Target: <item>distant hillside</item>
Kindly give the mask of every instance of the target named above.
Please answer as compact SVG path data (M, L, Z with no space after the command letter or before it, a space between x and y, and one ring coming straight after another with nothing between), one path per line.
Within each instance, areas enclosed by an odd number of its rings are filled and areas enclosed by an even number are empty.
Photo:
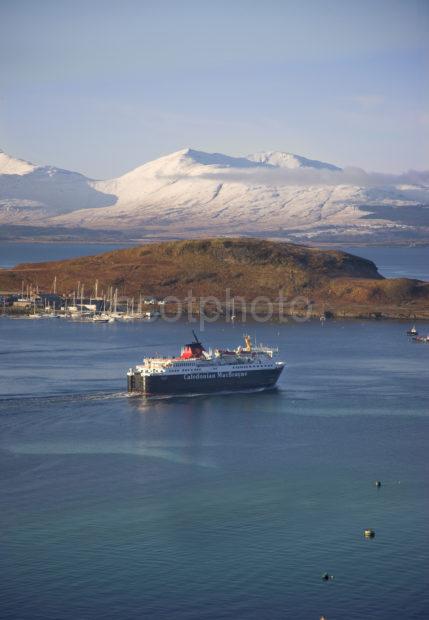
M360 242L397 242L426 240L429 234L429 173L410 173L395 176L371 174L359 169L343 169L331 164L287 152L265 151L238 158L218 153L207 153L187 148L146 163L115 179L96 181L81 174L50 166L39 166L11 157L0 150L0 225L31 226L109 231L114 234L120 231L130 239L148 239L195 238L208 236L243 235L283 239L291 241Z
M255 297L262 295L276 301L281 290L288 301L299 295L307 297L314 305L316 313L326 309L343 316L366 316L380 312L388 316L429 316L429 284L409 279L384 279L371 261L339 251L316 249L298 245L246 238L228 239L224 238L149 244L94 256L55 262L20 265L11 270L0 270L0 290L20 290L22 280L47 290L52 286L53 277L57 276L57 289L61 292L70 292L76 289L78 281L83 282L87 292L93 289L95 280L99 281L99 290L117 286L120 295L136 296L140 294L161 297L173 295L183 299L191 289L194 296L199 297L212 295L224 300L226 288L232 296L244 297L249 305Z

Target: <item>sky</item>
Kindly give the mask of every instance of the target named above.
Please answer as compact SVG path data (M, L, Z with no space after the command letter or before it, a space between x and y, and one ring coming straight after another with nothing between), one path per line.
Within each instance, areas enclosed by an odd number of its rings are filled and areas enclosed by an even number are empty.
M0 0L0 148L16 157L82 172L93 178L112 178L155 158L186 147L211 152L243 155L262 150L286 151L344 166L355 166L384 173L429 169L429 0L215 0L83 0Z

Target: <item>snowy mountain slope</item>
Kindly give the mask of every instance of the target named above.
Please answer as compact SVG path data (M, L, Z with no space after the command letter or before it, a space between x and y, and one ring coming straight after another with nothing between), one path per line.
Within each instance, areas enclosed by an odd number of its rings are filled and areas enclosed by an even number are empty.
M301 156L289 153L281 152L270 151L266 152L260 152L246 156L248 160L255 162L267 164L277 167L291 169L295 169L303 167L317 169L324 169L334 171L340 171L341 168L331 164L315 160L311 160Z
M9 158L7 165L11 173L0 173L0 222L116 230L128 230L130 234L150 234L183 236L199 234L255 233L260 234L289 233L297 237L311 237L363 235L378 236L387 232L411 237L429 233L429 186L409 184L359 185L345 182L348 177L342 168L288 153L274 152L257 153L246 157L235 157L184 149L145 164L115 179L104 181L94 181L79 174L49 167L39 167Z
M0 175L6 174L7 175L23 175L33 171L38 167L24 160L14 158L10 156L0 149Z
M13 158L0 151L0 223L13 224L24 224L46 225L50 217L75 210L102 207L112 204L116 201L116 196L111 196L97 191L94 187L95 182L81 174L50 166L37 166L23 160Z

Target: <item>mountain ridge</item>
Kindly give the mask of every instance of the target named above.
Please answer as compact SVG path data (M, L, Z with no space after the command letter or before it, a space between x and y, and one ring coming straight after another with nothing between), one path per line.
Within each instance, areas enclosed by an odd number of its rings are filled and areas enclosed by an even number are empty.
M358 171L351 174L335 165L280 151L261 151L242 158L185 148L144 164L114 179L95 180L78 173L51 166L39 166L0 154L4 172L0 169L0 225L48 226L126 231L129 236L193 236L241 233L283 237L293 240L354 240L391 238L417 240L429 235L429 185L413 183L389 183L383 178L369 184L366 176Z

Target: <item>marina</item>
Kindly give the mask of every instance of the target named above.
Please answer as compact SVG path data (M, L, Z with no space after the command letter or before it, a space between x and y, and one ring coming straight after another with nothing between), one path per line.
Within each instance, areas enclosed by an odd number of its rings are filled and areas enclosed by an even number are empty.
M109 287L108 291L99 293L97 279L90 295L85 295L84 285L78 282L76 291L66 294L57 293L56 277L49 292L40 291L27 285L24 291L24 282L20 293L3 292L0 296L0 305L2 309L2 315L22 319L46 319L59 318L81 322L108 323L119 321L154 320L160 316L159 310L164 304L164 300L158 300L151 297L145 299L141 294L137 302L133 297L119 296L117 288Z

